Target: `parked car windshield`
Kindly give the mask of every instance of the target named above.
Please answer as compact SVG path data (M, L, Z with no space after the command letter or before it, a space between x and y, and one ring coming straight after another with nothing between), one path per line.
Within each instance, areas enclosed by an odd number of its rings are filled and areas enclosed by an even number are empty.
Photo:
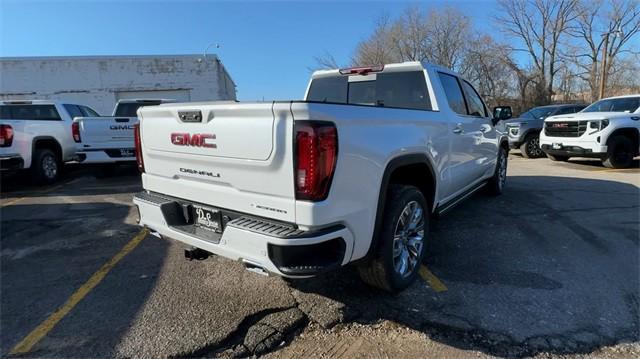
M114 116L131 117L137 117L137 110L141 107L146 106L159 105L162 101L145 101L147 102L125 103L121 103L117 105Z
M623 98L606 99L595 102L586 108L581 112L628 112L632 113L636 111L640 106L640 97L627 97Z
M536 107L538 108L533 108L527 111L520 116L520 117L524 118L537 119L543 119L547 117L557 109L554 107Z

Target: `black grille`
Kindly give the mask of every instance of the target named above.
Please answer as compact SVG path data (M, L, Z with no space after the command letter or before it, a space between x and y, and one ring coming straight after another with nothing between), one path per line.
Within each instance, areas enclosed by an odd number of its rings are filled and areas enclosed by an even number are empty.
M587 131L588 121L555 121L553 122L545 122L545 135L555 137L580 137Z

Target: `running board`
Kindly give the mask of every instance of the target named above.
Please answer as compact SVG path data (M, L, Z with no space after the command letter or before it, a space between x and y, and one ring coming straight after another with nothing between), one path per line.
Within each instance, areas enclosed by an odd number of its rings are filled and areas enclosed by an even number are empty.
M475 193L486 185L488 182L484 181L473 187L462 193L462 194L443 205L439 205L436 209L435 214L437 216L442 216L451 210L463 201Z

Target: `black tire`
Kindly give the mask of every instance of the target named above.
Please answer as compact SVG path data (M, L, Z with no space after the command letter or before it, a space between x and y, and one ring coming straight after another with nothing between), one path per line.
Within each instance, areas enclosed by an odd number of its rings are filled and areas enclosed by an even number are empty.
M564 162L568 161L570 157L569 156L555 155L547 154L547 156L550 160L555 161L559 161Z
M632 140L625 136L621 135L617 135L609 140L607 153L602 162L605 167L618 169L623 168L628 168L632 166L634 155L634 148Z
M540 147L539 140L539 134L530 134L526 136L526 137L523 143L521 144L520 149L522 153L523 157L530 159L536 158L540 158L545 156L545 154Z
M58 180L61 170L61 162L55 152L50 149L45 148L35 149L32 161L32 165L31 168L34 182L38 184L50 184L55 182Z
M375 234L378 239L378 245L375 249L374 256L368 263L360 265L358 269L360 276L364 282L370 285L393 293L401 291L413 283L418 276L425 250L425 242L428 237L430 211L426 200L418 188L408 185L391 185L388 191L380 232ZM420 207L422 214L421 220L415 223L415 227L411 229L412 222L406 223L408 216L412 213L411 208L417 208ZM405 233L401 236L397 236L398 231ZM418 241L419 234L422 233L422 239ZM406 263L406 269L402 264ZM414 245L411 246L412 238Z
M506 183L508 162L508 157L506 152L504 148L500 147L498 154L496 167L493 175L486 185L487 193L491 195L496 196L502 194L504 187Z

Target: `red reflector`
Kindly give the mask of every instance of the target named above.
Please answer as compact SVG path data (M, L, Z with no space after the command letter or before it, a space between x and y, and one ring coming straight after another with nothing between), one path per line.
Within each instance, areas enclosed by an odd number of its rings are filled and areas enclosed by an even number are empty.
M296 140L295 146L296 150L295 180L296 192L296 199L303 200L319 201L327 198L336 165L338 141L336 128L334 124L326 122L297 121L295 126Z
M353 74L365 75L371 72L379 72L383 71L384 67L384 65L375 65L377 66L360 67L348 68L339 70L340 74L345 75L355 75Z
M142 155L141 139L140 128L140 123L133 125L134 129L134 140L135 154L137 165L138 168L141 173L145 172L143 156Z
M79 127L79 123L75 122L73 122L72 125L71 130L72 128L72 136L75 142L77 143L81 142L80 131Z
M12 127L9 125L0 125L0 147L10 147L12 144L14 135Z

